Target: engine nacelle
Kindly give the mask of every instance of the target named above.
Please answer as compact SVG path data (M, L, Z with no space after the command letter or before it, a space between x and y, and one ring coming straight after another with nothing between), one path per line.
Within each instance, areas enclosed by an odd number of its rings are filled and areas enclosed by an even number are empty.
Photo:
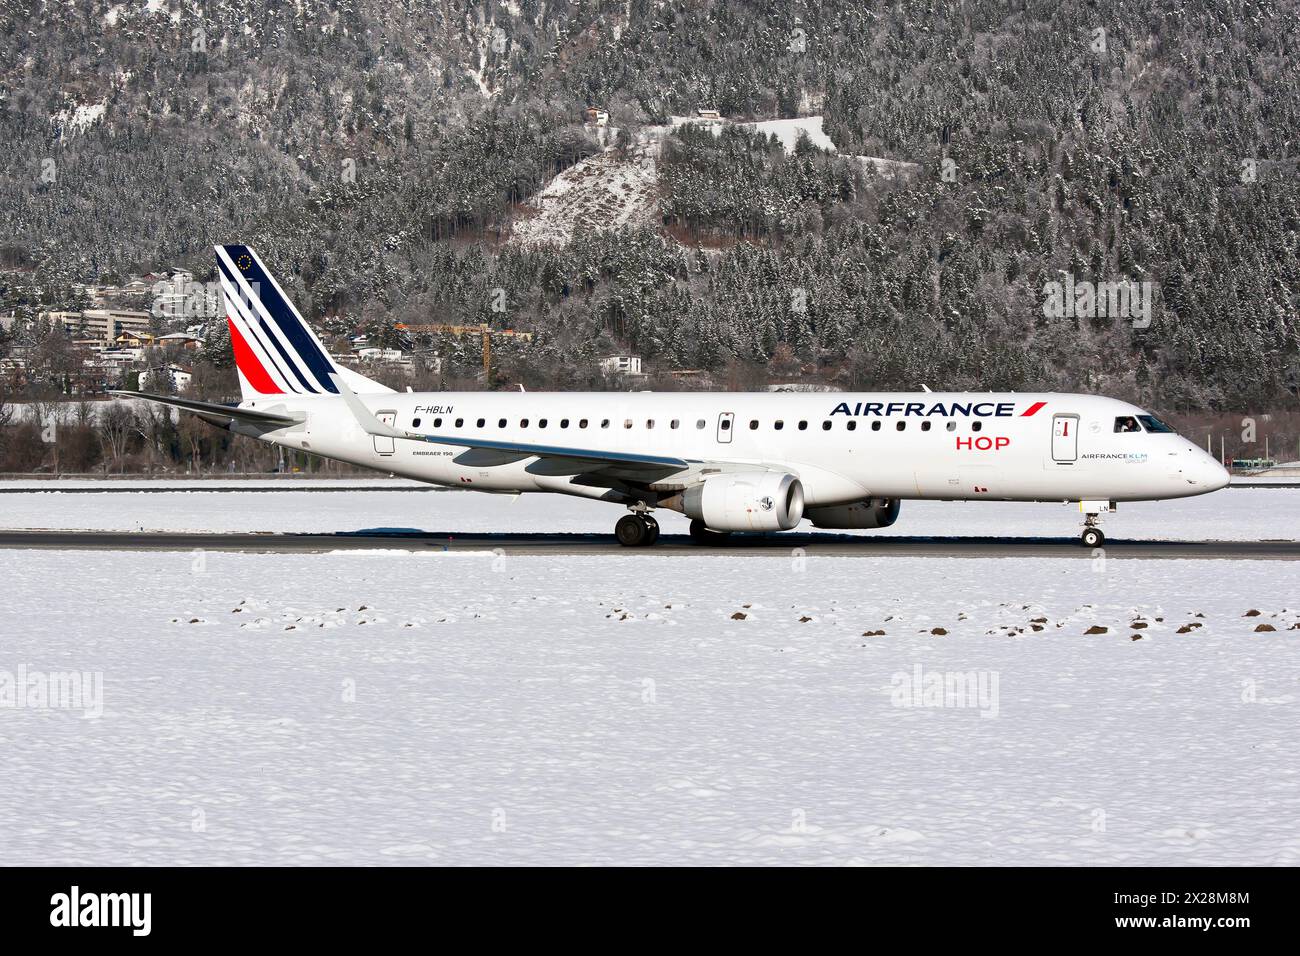
M870 529L890 527L897 519L900 508L900 499L884 499L872 498L850 504L809 509L806 515L816 527L826 529Z
M662 504L676 510L716 531L781 531L793 529L802 519L804 511L804 492L800 480L792 474L768 472L745 472L712 475Z

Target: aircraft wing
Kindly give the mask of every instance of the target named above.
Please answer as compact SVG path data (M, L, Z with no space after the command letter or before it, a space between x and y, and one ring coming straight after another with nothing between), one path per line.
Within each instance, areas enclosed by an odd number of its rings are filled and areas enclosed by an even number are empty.
M110 390L109 394L138 398L153 402L178 408L195 413L208 420L219 419L237 421L248 424L272 427L280 427L294 424L302 420L300 416L296 417L249 409L170 396L165 396L130 390Z
M355 418L364 430L370 435L461 447L479 451L567 462L576 462L635 471L641 470L652 471L662 475L688 469L701 463L673 457L605 451L564 446L484 439L476 437L438 436L402 431L380 422L337 375L331 377Z

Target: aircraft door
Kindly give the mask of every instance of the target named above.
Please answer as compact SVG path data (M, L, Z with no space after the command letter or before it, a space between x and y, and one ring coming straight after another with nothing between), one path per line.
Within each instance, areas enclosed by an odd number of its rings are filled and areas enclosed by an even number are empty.
M717 441L721 443L730 443L732 440L732 435L734 428L734 413L728 412L724 412L719 415L717 427Z
M381 455L392 455L395 451L395 442L392 437L375 435L373 439L375 451ZM389 427L395 427L397 415L396 410L381 410L376 413L376 418L383 424Z
M1052 458L1056 463L1074 463L1078 458L1077 436L1079 421L1079 416L1074 414L1057 414L1053 416Z

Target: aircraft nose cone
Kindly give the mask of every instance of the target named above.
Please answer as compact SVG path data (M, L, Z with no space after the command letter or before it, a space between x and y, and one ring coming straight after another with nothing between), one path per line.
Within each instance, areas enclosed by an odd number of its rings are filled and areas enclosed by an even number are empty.
M1209 471L1210 473L1206 483L1209 488L1213 490L1218 490L1227 486L1230 482L1230 475L1228 471L1221 463L1216 460L1211 460Z
M1230 474L1219 461L1201 452L1201 460L1190 471L1189 478L1197 485L1208 491L1215 491L1226 487L1230 482Z

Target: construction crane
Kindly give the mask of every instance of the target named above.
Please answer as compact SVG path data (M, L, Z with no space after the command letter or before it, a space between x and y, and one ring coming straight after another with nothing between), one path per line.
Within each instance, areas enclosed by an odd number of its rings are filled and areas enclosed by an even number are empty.
M491 354L491 337L496 336L506 336L515 337L524 341L531 341L533 333L510 330L493 329L486 324L474 325L411 324L396 324L395 329L411 333L440 333L458 335L477 335L481 336L484 385L490 384Z

